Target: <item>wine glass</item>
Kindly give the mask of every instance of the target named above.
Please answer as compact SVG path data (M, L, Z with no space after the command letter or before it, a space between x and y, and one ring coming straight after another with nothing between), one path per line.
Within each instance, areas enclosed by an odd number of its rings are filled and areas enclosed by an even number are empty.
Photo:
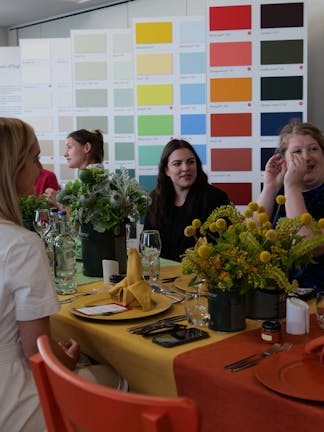
M157 265L155 264L159 263L159 257L161 250L161 241L159 231L155 230L143 230L140 236L139 246L139 250L142 256L144 262L148 263L149 269L148 273L146 269L143 276L144 276L145 280L151 279L155 281L158 277L157 271L156 269Z
M45 241L45 236L49 230L50 228L50 217L49 210L47 209L36 209L35 212L34 220L33 225L35 230L40 236L43 241Z

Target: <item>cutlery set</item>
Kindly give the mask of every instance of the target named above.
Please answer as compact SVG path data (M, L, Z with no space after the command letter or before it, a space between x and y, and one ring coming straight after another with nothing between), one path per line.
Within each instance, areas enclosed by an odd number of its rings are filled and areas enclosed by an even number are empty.
M224 368L229 370L232 372L237 372L244 369L251 367L257 364L262 360L274 354L287 351L292 347L292 343L285 343L283 344L275 343L267 350L263 352L256 353L224 366Z
M99 291L96 289L94 289L90 291L85 293L80 293L68 298L60 300L60 304L66 304L71 302L81 297L88 296L96 293Z
M161 319L152 323L131 327L127 329L130 333L135 334L139 334L141 335L153 330L161 329L175 323L186 319L186 315L179 315L168 318Z

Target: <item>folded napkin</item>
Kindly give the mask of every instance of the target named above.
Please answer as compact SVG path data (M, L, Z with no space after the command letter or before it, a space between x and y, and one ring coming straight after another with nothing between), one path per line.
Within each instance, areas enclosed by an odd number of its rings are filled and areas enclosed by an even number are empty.
M304 349L307 354L314 358L319 358L321 365L324 366L324 336L322 336L317 338L313 339L307 343L305 345Z
M286 332L290 334L296 335L309 333L309 308L308 304L304 301L300 299L293 297L288 297L286 303Z
M135 248L130 248L128 252L127 270L127 274L125 278L114 286L109 292L111 296L116 297L124 306L141 306L144 312L151 309L151 287L142 277L142 267L140 255Z

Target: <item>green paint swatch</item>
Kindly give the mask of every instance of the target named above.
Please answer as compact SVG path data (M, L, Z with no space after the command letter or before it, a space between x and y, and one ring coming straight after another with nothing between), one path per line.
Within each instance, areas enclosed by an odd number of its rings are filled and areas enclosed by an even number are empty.
M132 116L115 116L114 119L114 130L115 134L133 134L134 132L134 117Z
M115 142L115 160L122 161L130 160L134 160L135 158L135 146L134 142Z
M145 115L141 116L138 116L138 136L169 136L173 135L173 131L174 129L173 124L173 120L174 120L172 115Z
M138 151L139 162L139 166L147 166L158 165L159 163L164 146L162 145L150 145L146 146L139 146Z

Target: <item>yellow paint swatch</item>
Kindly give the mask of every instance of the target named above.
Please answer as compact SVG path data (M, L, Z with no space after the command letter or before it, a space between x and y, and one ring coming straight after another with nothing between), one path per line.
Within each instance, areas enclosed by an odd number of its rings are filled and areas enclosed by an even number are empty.
M136 73L139 75L160 75L158 74L164 75L173 73L173 55L170 53L165 53L163 54L140 54L136 55Z
M172 42L172 22L148 22L146 23L136 23L136 44L151 44L168 43Z
M218 78L210 80L210 102L218 102L251 101L252 97L252 78Z
M139 106L152 105L173 105L173 88L172 84L159 84L155 85L137 85L137 103Z

